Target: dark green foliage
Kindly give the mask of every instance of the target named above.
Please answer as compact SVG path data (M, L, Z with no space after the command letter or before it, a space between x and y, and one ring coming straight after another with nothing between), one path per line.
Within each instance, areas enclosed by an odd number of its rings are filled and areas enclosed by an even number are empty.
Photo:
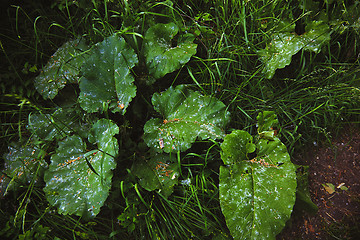
M1 181L1 194L5 194L9 190L13 190L24 184L28 184L32 181L39 182L44 171L47 167L47 163L44 161L44 157L45 153L42 149L32 144L25 144L22 146L16 143L12 143L8 148L8 153L4 155L5 163L5 168L4 173L6 174L2 176Z
M81 92L79 97L79 101L82 108L89 113L96 112L101 112L106 111L108 107L113 112L120 112L124 114L131 100L136 94L136 86L133 84L134 78L131 73L131 69L138 61L137 56L132 48L130 48L123 38L116 35L107 38L102 42L95 45L91 55L82 67L81 70L83 77L80 81L80 85L79 85Z
M48 201L53 205L59 207L59 213L68 214L75 214L87 218L95 216L100 212L100 208L108 196L108 192L111 186L112 170L116 167L116 163L114 159L118 151L118 144L116 140L113 136L119 132L117 125L106 119L101 119L92 126L89 138L89 142L97 144L98 149L92 151L86 152L86 145L80 137L75 135L67 137L65 140L59 142L59 146L54 155L52 155L49 170L45 172L44 179L47 185L44 189Z
M291 59L293 55L294 55L302 49L309 51L318 52L320 51L322 46L327 43L330 39L330 30L329 25L321 21L314 21L308 23L305 28L305 33L299 36L294 33L295 25L291 25L291 27L287 27L285 31L273 32L270 36L270 41L265 49L259 51L259 55L261 56L261 60L265 63L265 66L263 72L267 78L271 79L274 75L276 69L283 68L291 63Z
M144 42L144 54L146 57L146 63L150 74L151 74L157 79L180 68L181 66L189 61L192 55L196 53L197 44L193 43L195 36L192 34L184 34L178 37L179 27L175 23L161 24L161 23L152 27L146 32ZM175 36L177 39L175 42Z
M152 102L156 111L161 114L162 119L151 119L145 124L144 129L145 134L144 139L148 146L160 151L164 151L168 153L172 151L184 151L190 148L195 141L197 137L204 140L209 138L214 139L220 139L224 137L224 128L229 120L229 112L226 111L226 106L221 102L214 98L204 96L187 88L183 85L179 85L175 89L171 87L161 94L155 93L152 98Z
M4 153L0 183L2 217L0 234L6 238L25 238L74 239L274 239L289 218L296 197L308 208L314 208L307 195L305 174L296 176L290 156L306 144L317 142L323 137L331 141L330 129L337 130L345 123L358 121L359 103L359 7L357 3L342 1L204 1L114 1L110 0L78 1L62 1L51 3L31 1L7 9L9 25L1 36L2 57L9 63L0 66L1 114L1 149Z
M44 66L39 76L35 78L34 82L37 90L43 97L45 99L53 99L58 93L66 84L71 83L79 83L79 76L80 68L87 56L86 56L85 52L88 48L84 41L80 39L71 40L63 44L51 57L49 61L46 66Z
M52 114L39 114L35 113L29 115L28 120L28 129L39 139L47 141L58 140L70 134L75 132L81 136L86 138L91 125L83 120L81 115L85 112L77 111L77 109L67 108L60 108L55 110Z
M173 188L178 182L179 172L178 168L178 164L172 160L170 156L166 154L159 154L152 157L147 161L137 161L133 166L132 172L139 178L139 184L145 189L149 191L153 191L159 189L159 193L161 193L166 198L173 193Z
M275 237L282 229L289 218L295 201L296 183L296 179L295 166L291 163L289 154L287 152L286 148L277 137L270 140L259 136L256 145L256 157L249 160L248 153L254 152L254 147L252 143L252 137L246 132L237 130L225 137L224 142L221 146L223 152L221 156L224 163L229 165L220 167L219 186L219 195L221 207L232 236L236 239L275 239ZM259 121L259 130L274 126L277 122L276 116L271 112L265 112L259 115L258 119L263 119L262 115L267 115L271 121L266 121L264 126L263 121Z

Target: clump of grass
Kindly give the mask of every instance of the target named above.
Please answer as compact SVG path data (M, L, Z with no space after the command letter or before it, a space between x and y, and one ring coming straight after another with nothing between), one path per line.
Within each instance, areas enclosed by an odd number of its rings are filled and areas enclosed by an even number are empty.
M254 119L258 112L265 110L275 110L283 127L283 138L290 151L301 149L306 144L319 142L324 138L329 141L332 133L336 133L343 125L351 123L358 123L358 108L359 104L358 91L359 76L355 67L359 60L357 56L356 44L358 35L354 29L349 28L343 33L338 33L338 25L333 28L330 42L320 53L314 54L303 51L294 56L290 65L283 69L279 69L271 80L266 79L261 72L262 65L257 55L257 51L265 47L264 43L281 21L294 16L292 23L300 25L311 16L321 11L330 11L329 6L325 5L307 12L298 13L300 6L290 2L274 1L256 2L247 4L237 1L217 1L207 10L197 8L193 1L188 1L190 12L197 16L210 15L205 18L198 17L194 24L199 25L205 29L209 29L205 33L211 37L203 37L199 49L204 48L202 58L198 58L190 70L196 84L202 82L202 88L210 94L214 94L227 102L232 113L232 127L254 131ZM352 58L345 58L342 49L347 49ZM333 9L339 5L330 7ZM216 8L218 11L210 11Z

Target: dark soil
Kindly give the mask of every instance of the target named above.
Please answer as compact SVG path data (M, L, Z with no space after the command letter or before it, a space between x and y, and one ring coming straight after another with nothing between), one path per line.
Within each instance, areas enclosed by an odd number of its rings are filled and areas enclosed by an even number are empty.
M347 127L340 136L340 137L333 141L330 147L324 147L316 148L304 154L299 158L293 160L295 164L309 165L309 185L311 198L318 208L316 215L305 214L294 214L288 225L277 238L279 240L312 239L360 239L360 129L353 127ZM324 185L328 183L334 184L335 192L331 193L331 189L325 189ZM341 186L346 186L347 190L340 189Z

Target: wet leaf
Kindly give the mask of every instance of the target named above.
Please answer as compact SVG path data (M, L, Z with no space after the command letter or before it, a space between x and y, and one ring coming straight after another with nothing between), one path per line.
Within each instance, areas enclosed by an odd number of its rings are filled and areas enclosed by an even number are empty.
M160 23L148 29L145 35L144 42L144 54L146 58L146 64L150 73L157 79L162 77L176 70L189 61L191 57L196 53L197 44L193 43L195 36L191 34L178 34L180 28L174 23L164 24Z
M68 41L61 46L54 54L50 59L46 65L42 70L38 77L35 78L35 86L38 92L42 95L44 99L53 99L64 86L68 83L78 83L79 79L79 74L80 68L82 64L86 57L84 53L88 48L84 40L79 38L77 39Z
M265 50L258 51L261 57L261 61L265 63L265 67L263 71L268 79L272 78L275 73L276 69L283 68L291 63L291 57L295 54L303 47L303 43L297 39L295 33L284 32L286 33L278 33L271 37L272 40Z
M330 30L329 26L325 23L320 21L314 21L308 23L306 27L306 32L302 35L297 35L292 32L275 32L270 36L271 40L265 49L258 52L262 61L265 65L263 72L268 79L272 78L275 73L276 69L283 68L291 63L291 59L293 55L294 55L302 49L315 52L319 52L321 48L326 42L330 40Z
M312 51L318 53L321 49L322 46L330 40L330 29L329 25L321 21L314 21L310 22L306 25L305 30L306 31L303 35L299 36L304 45L304 49L308 51Z
M221 146L223 150L221 153L221 157L224 163L224 164L229 165L235 163L239 161L248 159L247 157L249 152L250 153L254 152L256 148L255 144L252 143L253 139L253 138L248 132L240 130L236 130L231 133L225 137L224 141ZM238 151L232 151L235 147Z
M226 107L223 103L216 99L208 96L204 96L187 88L183 85L180 85L175 88L171 87L160 94L155 93L152 98L152 102L156 111L162 115L162 119L151 119L144 125L144 140L148 146L153 148L160 152L164 151L168 153L174 150L184 151L190 148L198 136L201 139L222 139L225 135L223 129L229 120L229 112L226 111Z
M80 82L80 88L81 92L79 97L79 101L82 108L89 113L103 111L109 108L113 112L120 112L124 114L131 100L136 94L136 87L133 82L134 78L131 73L131 70L138 61L137 56L134 51L125 41L122 37L115 35L106 38L95 46L90 57L86 61L81 69L83 76Z
M51 114L30 114L28 120L28 127L39 139L52 141L51 140L63 138L73 132L75 132L83 137L87 137L88 132L91 126L87 123L81 120L80 115L82 112L78 113L71 108L69 109L65 109L59 108Z
M17 188L20 184L28 184L36 177L35 181L38 181L38 178L41 177L47 167L47 164L44 160L45 152L37 147L30 145L21 145L17 143L13 143L8 147L9 151L5 156L4 154L5 164L3 172L10 178L9 186L8 184L7 189L13 189ZM2 176L1 180L7 182L5 175L4 178Z
M143 161L145 160L137 161L134 165L132 171L139 179L139 182L142 187L149 191L153 191L158 189L161 194L165 197L167 197L171 195L173 191L173 188L178 182L179 173L178 168L178 164L171 161L170 156L166 154L158 154L153 157L149 160Z
M87 218L97 216L107 197L111 186L112 170L116 167L116 163L114 159L118 152L118 145L117 141L113 136L119 132L118 127L112 121L105 119L99 119L93 126L91 130L91 142L97 145L98 149L87 152L85 143L78 135L69 136L64 140L59 142L59 146L51 158L51 163L48 171L45 172L45 178L46 186L44 189L48 201L54 206L58 206L58 212L64 214L73 214Z
M291 163L290 157L285 147L277 137L272 140L259 138L256 144L256 157L252 159L247 159L246 152L248 152L246 147L251 141L251 137L243 131L237 130L225 137L224 142L221 146L222 150L221 156L224 163L230 163L230 165L220 167L219 186L219 196L221 208L225 218L228 227L234 239L275 239L275 237L283 228L286 222L290 217L295 200L296 184L296 179L295 166ZM264 129L265 124L260 124L259 128Z
M259 152L257 158L250 160L238 162L228 167L221 166L220 173L219 195L221 207L232 236L236 239L275 239L275 237L283 228L286 222L290 217L295 200L296 182L295 168L291 162L285 147L278 139L269 144L268 140L260 140L257 146ZM237 149L235 147L232 151L236 154Z

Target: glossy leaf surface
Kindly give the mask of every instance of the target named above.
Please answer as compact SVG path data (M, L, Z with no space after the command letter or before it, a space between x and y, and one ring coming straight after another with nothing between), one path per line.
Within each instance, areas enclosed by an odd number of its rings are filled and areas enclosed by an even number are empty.
M260 58L265 64L264 72L266 77L270 79L275 73L276 69L283 68L291 63L291 59L293 55L294 55L302 49L315 52L319 52L321 47L328 41L330 40L330 29L328 25L322 22L314 21L309 23L306 27L306 32L302 35L297 35L292 32L276 32L271 35L271 42L267 45L266 49L259 51Z
M159 154L146 161L142 160L137 162L133 167L132 172L139 178L139 182L142 187L149 191L153 191L158 189L161 194L166 197L170 196L172 194L174 185L178 183L179 172L178 169L178 164L171 161L169 155L165 154Z
M109 120L101 119L94 124L91 130L91 134L92 142L98 145L98 149L87 152L85 143L78 135L69 136L64 140L59 142L59 146L55 153L51 158L51 163L49 169L45 174L46 187L44 189L48 201L53 205L58 207L59 213L66 214L74 214L87 218L96 216L99 212L107 197L111 186L112 170L117 166L114 158L118 151L118 145L117 141L113 136L119 132L118 127Z
M253 138L248 132L240 130L234 130L233 133L226 136L223 143L222 143L221 147L223 151L221 153L221 157L225 165L228 165L233 164L241 160L243 160L247 159L248 152L249 153L250 153L254 152L256 148L255 144L252 143L253 139ZM232 151L233 149L237 149L237 151Z
M229 120L229 112L226 111L226 107L223 103L216 99L208 96L204 96L187 88L183 85L180 85L175 88L171 87L160 94L156 93L152 96L152 102L156 111L162 115L162 119L151 119L145 124L144 129L145 132L144 139L148 146L160 151L164 151L168 153L174 150L186 151L198 137L201 139L222 139L225 135L223 129Z
M304 45L304 49L308 51L312 51L317 53L320 52L322 46L327 43L330 39L330 29L329 25L321 21L312 21L307 24L305 28L306 32L302 35L300 36L302 41Z
M256 157L252 159L248 159L246 155L247 149L253 150L253 147L248 148L246 147L251 141L250 135L241 130L237 130L225 137L224 142L221 146L223 152L221 155L223 162L230 165L220 167L219 186L219 195L221 208L226 220L229 229L234 239L275 239L275 237L283 228L286 222L290 217L295 200L296 185L296 179L295 167L291 162L285 146L281 142L276 136L272 139L260 138L256 144ZM258 115L259 125L259 129L264 130L273 126L277 121L273 112L265 112Z
M49 140L49 141L62 138L68 135L72 132L76 132L85 138L91 126L87 123L81 120L79 115L83 112L78 113L72 109L66 109L58 108L54 113L50 114L30 114L28 120L28 128L38 137L42 140Z
M11 180L8 186L8 189L13 189L22 184L28 184L36 177L35 181L43 174L44 170L47 166L47 163L42 159L45 155L44 151L34 146L28 145L21 146L20 144L16 143L12 143L8 148L9 152L4 155L5 163L4 172Z
M195 36L191 34L178 34L180 28L174 23L164 24L160 23L148 29L145 35L144 42L144 54L146 58L146 64L150 73L157 79L180 68L183 64L187 63L196 52L197 44L193 43ZM176 37L178 41L174 41Z
M106 38L95 46L90 57L86 61L81 69L83 76L80 82L80 88L81 92L79 98L80 105L86 112L102 112L108 108L112 110L112 112L120 112L124 114L131 100L136 94L136 87L133 82L134 78L131 73L131 70L138 61L137 56L134 51L125 41L122 37L115 35Z
M79 74L80 68L86 57L84 53L88 48L84 40L79 39L75 39L67 42L62 45L54 54L43 68L39 76L35 78L35 86L38 92L42 95L44 99L53 99L64 86L68 83L78 83L79 79Z
M283 228L286 222L290 217L295 200L296 182L295 168L290 161L285 146L278 140L271 142L268 140L260 140L257 146L259 150L258 157L254 159L245 161L241 161L229 167L220 167L220 182L219 186L221 207L232 236L236 239L275 239L275 237ZM236 148L232 150L236 153Z

